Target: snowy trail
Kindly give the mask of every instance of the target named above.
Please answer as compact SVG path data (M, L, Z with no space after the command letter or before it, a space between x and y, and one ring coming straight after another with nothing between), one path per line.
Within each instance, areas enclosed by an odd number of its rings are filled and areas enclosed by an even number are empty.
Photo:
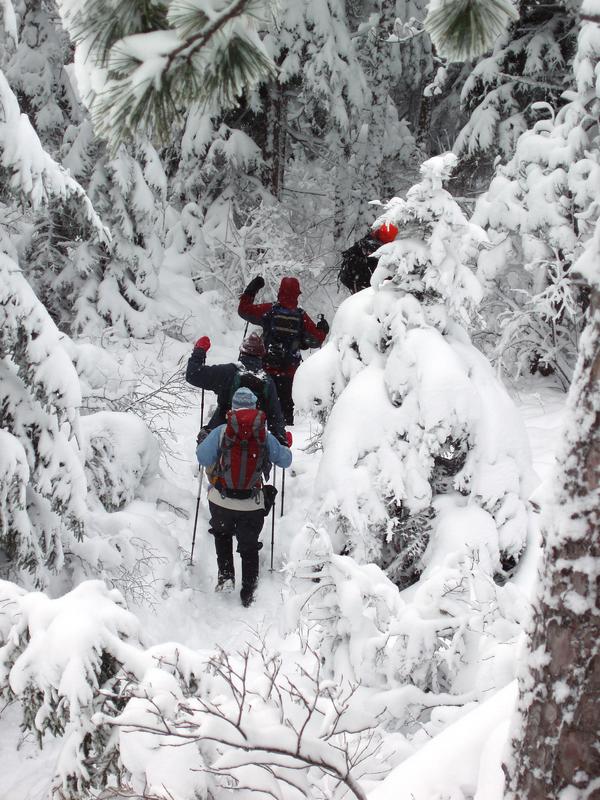
M181 550L177 563L167 565L173 576L167 579L172 585L154 607L138 606L133 609L142 621L142 626L152 637L151 644L175 640L195 649L211 649L217 646L239 649L256 631L269 632L278 638L286 576L282 570L287 560L292 539L311 516L311 499L319 457L303 451L314 432L315 422L298 416L294 427L293 464L286 474L284 517L280 516L281 493L276 502L274 571L270 573L271 516L266 520L261 537L263 545L260 555L260 575L256 601L250 608L244 610L239 601L239 588L230 595L215 594L216 562L212 537L207 533L209 516L206 498L206 481L202 490L193 566L189 566L184 554L190 551L198 481L194 454L195 438L200 422L200 390L194 390L195 407L189 413L174 420L177 459L163 466L166 479L187 491L189 519L183 519L172 513L148 508L148 512L162 518ZM534 467L542 482L538 494L549 476L554 458L554 449L562 426L564 395L559 391L538 382L522 389L516 398L528 430ZM206 363L222 363L236 360L242 330L229 332L213 344ZM520 570L519 582L522 588L531 586L535 576L538 552L534 548ZM173 363L189 354L190 347L177 343L172 356ZM215 396L208 392L205 396L205 421L209 416ZM281 491L281 470L277 470L277 488ZM236 569L239 577L239 558L236 554Z
M168 511L148 510L164 520L181 550L179 562L171 565L173 585L153 608L140 606L133 609L142 621L142 628L151 632L152 644L168 641L177 641L196 649L213 649L217 644L225 648L238 648L258 630L276 629L281 617L282 595L286 577L282 570L287 560L291 540L305 522L310 512L310 499L318 458L303 451L314 430L314 422L300 417L292 429L294 461L291 468L286 471L284 513L281 517L281 469L276 469L276 483L279 493L276 500L274 570L270 571L272 515L265 522L261 537L263 548L260 553L260 577L255 603L248 609L242 608L239 598L239 586L233 594L215 594L216 561L212 537L208 533L209 515L206 497L207 483L203 483L196 538L193 567L183 555L190 552L198 486L198 472L194 454L196 434L200 425L200 390L194 390L196 405L188 414L173 421L176 434L176 458L163 465L166 479L189 492L187 507L189 518L183 519ZM241 331L229 335L226 342L210 349L207 364L224 363L237 360L237 345L242 335ZM214 402L214 394L206 392L204 421L209 418ZM240 577L240 560L236 553L236 574Z

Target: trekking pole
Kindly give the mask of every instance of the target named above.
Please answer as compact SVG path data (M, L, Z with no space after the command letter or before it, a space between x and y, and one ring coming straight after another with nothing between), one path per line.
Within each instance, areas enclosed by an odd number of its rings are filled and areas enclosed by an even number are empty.
M196 534L199 511L201 496L202 483L204 472L204 467L200 467L197 499L193 532L193 536L190 557L189 566L193 566L193 555L194 551Z
M273 572L274 548L274 543L275 521L275 510L276 502L273 502L272 512L271 531L271 542L270 565L270 571ZM276 485L276 469L274 466L273 480L273 484Z
M193 555L195 544L196 533L201 495L202 483L204 472L204 467L199 468L199 479L197 499L193 532L193 536L190 557L189 565L193 566ZM205 390L202 388L201 395L201 429L203 428L204 408Z
M281 496L281 507L280 516L283 516L284 512L284 506L285 484L285 478L286 470L282 468Z

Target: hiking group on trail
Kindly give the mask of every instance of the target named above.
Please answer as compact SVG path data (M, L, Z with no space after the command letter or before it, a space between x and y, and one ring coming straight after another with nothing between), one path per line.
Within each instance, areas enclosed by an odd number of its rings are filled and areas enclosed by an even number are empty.
M206 365L206 355L212 343L206 335L198 339L187 365L186 380L197 387L217 394L217 406L210 419L198 434L196 455L211 484L208 494L210 517L209 532L214 536L218 573L215 591L232 591L235 586L233 539L235 535L242 565L241 603L246 607L252 603L258 579L259 567L260 534L266 517L275 501L276 488L266 484L273 465L286 469L292 462L292 434L284 426L294 424L292 389L295 372L302 359L299 351L321 346L330 328L322 316L317 324L297 305L301 286L295 277L282 278L276 303L254 304L255 295L265 285L261 276L252 280L241 295L238 311L243 319L262 328L262 338L255 332L245 337L240 348L238 363ZM193 551L200 496L199 492L192 546Z

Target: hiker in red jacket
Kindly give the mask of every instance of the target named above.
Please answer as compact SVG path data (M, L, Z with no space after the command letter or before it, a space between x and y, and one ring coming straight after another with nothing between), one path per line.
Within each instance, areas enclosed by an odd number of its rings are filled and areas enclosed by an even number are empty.
M247 286L240 298L238 313L246 322L263 327L263 337L267 352L263 362L266 371L272 376L276 386L286 424L292 426L294 419L294 406L292 398L292 388L294 375L301 361L300 351L315 347L320 347L329 331L329 327L322 314L317 325L298 304L298 298L301 292L298 280L293 277L284 277L281 282L276 303L254 303L258 291L266 285L262 276L257 276Z

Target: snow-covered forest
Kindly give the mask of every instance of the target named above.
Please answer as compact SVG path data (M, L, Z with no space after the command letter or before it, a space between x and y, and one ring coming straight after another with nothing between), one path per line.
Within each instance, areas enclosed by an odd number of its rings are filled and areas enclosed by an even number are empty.
M0 800L227 800L594 800L600 793L600 0L113 0L0 0ZM255 446L277 495L269 512L260 481L244 484L235 460ZM231 433L246 412L262 426L249 446ZM284 314L300 326L288 353L279 342ZM230 384L212 392L198 376L228 373ZM248 551L246 523L262 525L261 541ZM270 416L279 403L291 439ZM233 541L233 561L218 547Z

